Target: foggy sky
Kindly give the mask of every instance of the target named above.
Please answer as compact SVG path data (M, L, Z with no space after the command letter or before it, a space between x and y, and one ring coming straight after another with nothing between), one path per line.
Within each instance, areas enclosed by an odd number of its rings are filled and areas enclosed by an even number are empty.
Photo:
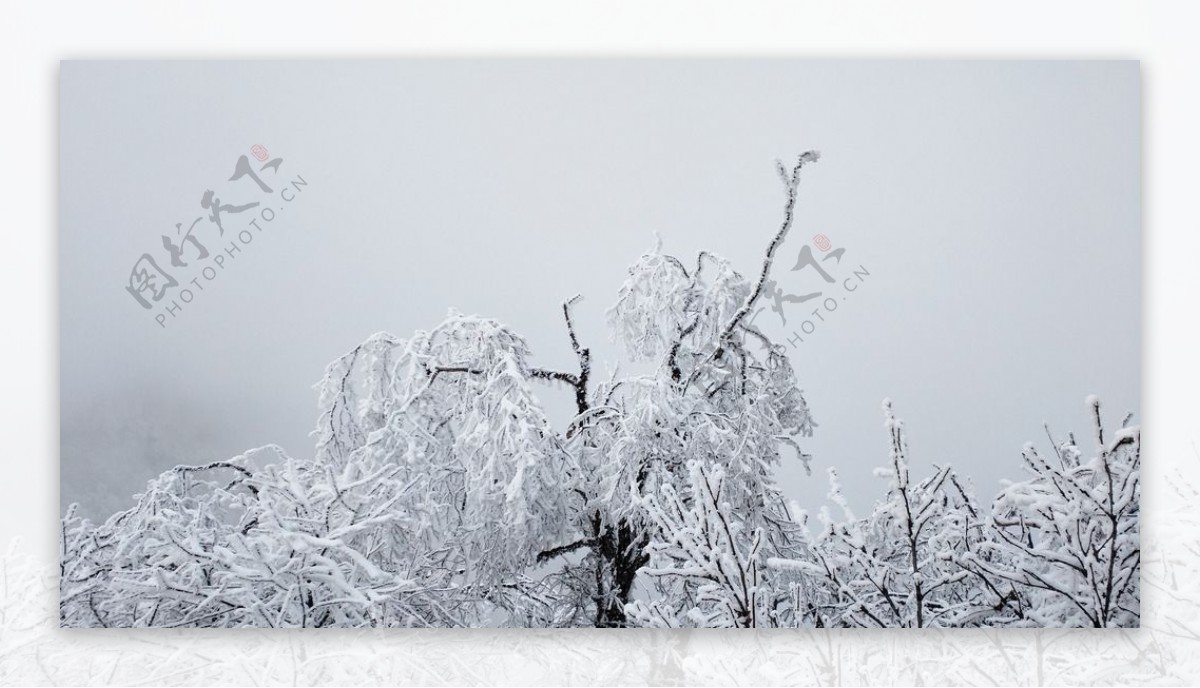
M175 465L225 458L273 441L295 456L311 456L317 415L315 385L327 364L378 330L403 336L438 324L449 308L497 318L528 338L539 366L569 368L574 362L561 319L560 302L579 292L578 332L600 367L617 358L603 322L629 265L661 235L664 249L690 262L701 249L724 255L751 276L780 220L783 198L773 161L818 148L824 159L804 171L796 222L772 276L787 290L843 299L799 346L786 345L819 427L802 446L814 457L812 478L791 461L780 473L785 490L809 510L823 504L826 468L836 467L853 506L864 510L885 486L871 471L889 457L880 404L888 396L907 423L916 471L948 462L973 479L985 504L1004 478L1020 478L1020 449L1026 441L1046 442L1042 423L1086 437L1085 395L1098 394L1112 423L1140 407L1140 85L1136 62L942 62L405 60L300 62L65 62L61 69L60 285L62 506L78 500L85 514L99 518L125 506L155 473ZM164 328L124 290L134 263L144 252L171 269L160 238L204 215L200 198L210 188L226 203L263 202L259 208L226 216L224 237L205 219L194 231L214 254L247 230L254 235ZM820 232L845 251L829 286L811 271L790 271L801 247ZM227 181L255 143L284 161L261 175L276 195L263 197L249 180ZM820 301L787 305L788 327L768 310L755 323L785 342ZM566 393L544 389L559 420L571 405ZM245 223L264 206L277 215L258 232ZM851 294L839 285L858 267L870 273ZM287 203L276 194L298 176L306 182Z

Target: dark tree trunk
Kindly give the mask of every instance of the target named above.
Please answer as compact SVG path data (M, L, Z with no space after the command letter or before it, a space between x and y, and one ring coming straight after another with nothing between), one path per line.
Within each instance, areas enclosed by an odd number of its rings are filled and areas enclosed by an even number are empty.
M595 626L602 628L627 627L627 618L624 609L635 581L638 570L648 562L648 555L644 552L649 538L624 521L614 526L601 526L598 518L593 518L593 528L596 535L596 611Z

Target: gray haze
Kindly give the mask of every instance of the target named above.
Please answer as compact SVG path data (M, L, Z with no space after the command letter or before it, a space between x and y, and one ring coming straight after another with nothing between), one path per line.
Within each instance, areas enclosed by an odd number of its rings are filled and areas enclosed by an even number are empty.
M380 329L402 336L437 324L450 307L499 319L527 337L542 365L569 367L573 361L560 317L560 301L578 292L581 335L599 360L615 360L603 320L629 265L661 235L665 249L689 260L702 248L729 257L746 274L756 273L783 204L772 161L816 147L825 158L806 170L795 228L773 273L784 289L806 292L823 287L815 273L789 272L801 247L819 232L847 250L835 272L839 281L860 265L871 273L791 354L819 427L804 448L814 456L812 478L791 462L780 479L806 509L821 506L827 468L836 466L853 505L862 510L882 491L871 470L888 459L880 402L889 396L907 422L917 467L948 461L973 478L985 502L1004 478L1020 478L1020 449L1027 440L1044 441L1043 420L1058 432L1087 429L1084 396L1097 393L1115 422L1125 410L1140 411L1140 88L1137 62L470 61L411 60L387 62L67 62L61 68L61 478L63 507L78 500L93 518L124 508L154 474L173 465L225 458L273 441L297 457L311 454L317 383L326 364ZM241 252L163 330L124 288L135 260L147 251L168 269L160 237L201 216L200 195L213 188L226 204L255 198L252 181L226 182L253 143L284 159L278 174L262 173L269 185L301 176L310 184ZM782 342L816 305L789 305L789 328L767 311L756 322ZM207 221L195 230L212 251L228 244L252 214L226 216L222 241ZM550 406L567 408L567 395L546 388Z

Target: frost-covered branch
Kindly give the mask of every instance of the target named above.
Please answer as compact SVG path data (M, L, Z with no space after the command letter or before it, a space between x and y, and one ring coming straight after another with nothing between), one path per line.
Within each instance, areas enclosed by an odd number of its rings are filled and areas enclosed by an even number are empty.
M759 625L765 616L764 597L760 591L761 552L764 536L760 529L747 533L742 519L724 498L726 478L723 469L691 460L687 492L679 493L672 485L664 485L659 494L648 494L638 499L655 527L656 536L649 546L650 562L643 570L650 577L678 579L682 587L692 590L691 594L669 597L649 603L639 600L629 604L629 613L642 624L651 625L754 628Z
M762 293L769 276L776 252L786 238L793 224L801 170L805 164L817 162L820 158L820 152L814 150L801 154L794 165L788 170L781 161L777 162L777 171L785 188L785 198L784 217L780 227L768 245L758 279L751 293L743 305L730 320L722 333L720 340L725 341L744 318L748 316Z

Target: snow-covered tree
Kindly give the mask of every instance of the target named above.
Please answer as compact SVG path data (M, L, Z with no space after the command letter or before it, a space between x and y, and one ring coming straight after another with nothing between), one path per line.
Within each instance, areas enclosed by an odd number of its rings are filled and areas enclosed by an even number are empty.
M647 561L646 545L661 534L662 523L646 517L644 495L685 493L690 477L688 461L698 462L721 476L723 498L748 533L760 529L769 542L784 537L771 523L783 517L773 510L778 491L773 474L788 445L798 449L794 438L811 433L812 421L784 350L745 321L763 292L777 251L792 227L802 167L818 159L816 152L803 154L790 169L778 166L785 193L784 220L767 248L759 273L753 281L743 278L726 260L702 251L690 266L656 247L631 267L629 276L609 314L610 327L631 358L658 363L653 372L599 386L596 406L580 422L573 437L584 478L582 514L592 524L591 541L599 543L598 580L613 579L600 590L607 610L599 625L622 625L634 577Z
M1007 486L994 501L992 518L995 541L984 553L992 556L968 558L966 565L982 574L1020 585L1031 600L1022 626L1119 627L1136 626L1140 617L1139 583L1141 556L1139 533L1140 472L1140 427L1129 424L1133 414L1127 414L1119 429L1106 439L1098 398L1089 397L1087 404L1093 420L1093 447L1089 458L1071 435L1064 441L1056 441L1047 427L1054 456L1048 460L1030 442L1022 454L1030 479Z
M1046 461L1031 444L1024 449L1024 462L1033 478L1007 486L994 501L990 516L980 509L967 483L948 467L935 467L931 476L917 482L911 476L906 430L885 401L885 422L889 437L889 466L876 472L888 480L887 492L865 518L855 518L841 492L836 472L831 468L831 501L841 509L841 519L822 512L823 531L813 539L807 556L768 561L771 568L792 572L792 582L807 591L805 615L812 625L885 627L1050 626L1088 627L1135 626L1138 620L1140 549L1138 526L1140 431L1125 419L1120 430L1106 441L1097 399L1087 401L1094 419L1095 455L1086 461L1073 436L1063 443L1051 440L1057 461Z
M530 571L547 541L561 536L567 527L569 494L561 488L571 461L559 437L551 427L530 382L544 372L530 366L526 341L495 321L453 313L435 328L404 341L380 333L330 365L320 386L322 411L315 463L336 466L358 462L398 466L399 475L414 486L398 504L415 516L407 554L439 552L445 568L457 572L449 584L490 594L514 584L512 576Z
M831 501L840 508L844 520L836 521L825 511L823 532L813 542L811 559L804 561L775 561L774 566L813 575L825 583L812 602L820 625L862 627L934 627L982 625L1008 603L1003 593L997 594L958 563L959 558L977 549L986 537L984 520L973 496L959 476L949 466L935 467L932 475L917 481L911 477L908 443L904 423L895 417L889 400L884 402L885 424L889 441L889 464L875 473L888 481L885 495L866 518L856 519L841 493L835 470L831 469Z
M228 461L197 467L179 467L152 481L136 506L95 527L69 514L65 520L61 610L64 626L261 626L268 627L480 625L493 608L504 606L502 585L537 587L514 572L500 584L501 570L488 568L479 575L463 570L464 555L452 547L427 548L422 484L399 465L363 454L338 466L293 460L276 447L267 447ZM449 541L460 531L442 534ZM275 460L256 467L264 458Z
M578 361L578 371L537 368L526 340L494 320L454 313L434 328L404 339L381 333L331 363L319 385L321 410L314 458L257 463L260 452L204 467L179 467L153 480L134 508L95 526L68 515L64 521L63 622L69 625L477 625L494 624L627 626L626 607L659 526L645 511L644 496L687 487L689 459L701 461L721 475L723 505L747 531L763 531L767 544L786 540L786 516L776 511L773 469L796 438L812 431L808 411L784 351L747 322L793 221L802 167L818 159L814 151L779 169L785 192L784 216L754 280L746 279L721 257L701 251L691 267L657 248L638 259L608 316L613 333L633 359L653 362L649 373L594 382L590 350L577 339L572 312L578 296L562 305L567 337ZM565 385L573 392L576 414L561 431L551 427L533 383Z

